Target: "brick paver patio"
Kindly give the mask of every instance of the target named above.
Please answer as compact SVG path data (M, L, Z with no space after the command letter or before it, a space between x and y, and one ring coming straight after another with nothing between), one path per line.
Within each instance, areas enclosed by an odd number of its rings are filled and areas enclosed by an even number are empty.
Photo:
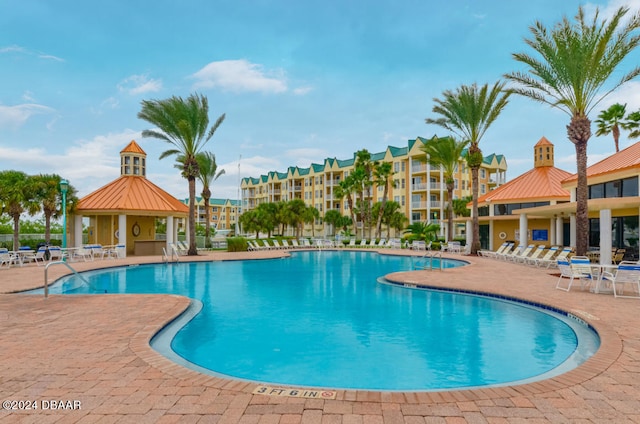
M640 423L640 301L574 290L568 293L554 289L557 278L549 271L477 257L465 257L472 266L444 271L421 271L392 274L393 279L509 295L555 306L571 312L592 324L600 334L603 343L597 354L577 369L555 378L530 384L492 389L409 393L393 392L338 391L336 400L277 397L252 394L256 384L207 376L176 365L150 348L148 342L156 332L186 308L189 300L180 296L155 295L50 296L15 294L10 293L43 285L43 268L31 265L0 270L0 336L0 400L36 402L37 410L0 411L0 423L241 423L245 424L290 423L320 424L355 423ZM159 261L157 256L72 264L79 270L110 266ZM210 260L264 257L287 254L283 252L215 253L199 256L197 260ZM50 270L50 281L66 273L65 267L57 266Z

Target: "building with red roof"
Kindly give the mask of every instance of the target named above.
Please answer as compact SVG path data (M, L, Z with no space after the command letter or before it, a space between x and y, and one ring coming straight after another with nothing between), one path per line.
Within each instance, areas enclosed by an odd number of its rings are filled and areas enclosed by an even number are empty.
M82 223L84 218L89 218L88 239L89 244L114 245L125 245L127 254L162 254L162 248L176 240L177 220L186 219L189 211L186 205L146 178L146 153L135 141L131 141L120 153L121 161L121 176L79 200L74 219L73 238L75 247L82 245ZM155 231L157 219L167 220L167 240L157 241Z

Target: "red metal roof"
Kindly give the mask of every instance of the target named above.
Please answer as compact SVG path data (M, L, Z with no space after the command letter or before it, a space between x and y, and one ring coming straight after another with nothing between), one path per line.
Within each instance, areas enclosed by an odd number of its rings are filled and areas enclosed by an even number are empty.
M77 209L79 213L90 211L94 212L109 211L127 211L161 213L163 215L169 213L188 215L189 210L187 206L171 195L144 177L136 176L122 176L79 200Z
M587 168L587 177L592 177L600 175L612 173L627 169L636 168L640 168L640 141L592 165ZM577 174L574 174L563 181L564 183L577 181Z
M561 182L572 174L563 170L553 167L537 167L525 173L503 185L479 197L478 202L480 203L488 201L494 202L498 201L503 202L542 199L564 199L569 200L570 196L569 192L561 187Z
M534 147L536 147L546 145L553 145L550 141L543 136L536 144Z
M120 153L123 153L127 152L132 153L145 154L146 156L146 152L134 141L136 140L132 140Z

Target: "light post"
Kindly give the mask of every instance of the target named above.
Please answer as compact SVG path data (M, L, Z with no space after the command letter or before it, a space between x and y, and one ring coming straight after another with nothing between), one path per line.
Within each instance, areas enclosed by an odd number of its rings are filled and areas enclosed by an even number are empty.
M64 179L60 181L60 188L62 195L62 202L63 224L62 245L62 249L66 249L67 245L67 228L66 205L66 196L68 189L69 184L67 180ZM64 254L63 259L64 261Z

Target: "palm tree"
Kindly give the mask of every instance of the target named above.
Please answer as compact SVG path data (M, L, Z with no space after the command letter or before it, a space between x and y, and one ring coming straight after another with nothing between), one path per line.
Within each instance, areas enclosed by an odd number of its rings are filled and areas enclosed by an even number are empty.
M224 120L225 114L221 115L213 126L209 128L208 101L206 97L198 94L193 94L185 99L176 96L162 100L142 100L142 110L138 113L138 117L157 127L157 129L143 131L141 136L156 138L171 144L172 148L165 151L160 155L160 159L170 156L183 156L182 175L188 181L189 191L189 255L197 255L195 231L195 181L199 174L199 168L196 156L212 137L217 129Z
M43 213L45 220L45 242L50 243L51 218L57 218L62 212L62 196L60 188L60 182L62 179L58 174L41 174L33 177L32 176L35 190L34 196L34 200L39 204L39 208ZM77 192L73 186L69 185L66 196L67 212L73 211L78 200L77 196Z
M201 194L204 200L205 214L205 248L211 248L210 233L210 218L211 220L210 202L211 192L210 187L213 182L217 180L220 176L225 174L224 168L219 171L215 156L212 152L199 152L196 156L196 160L198 164L199 172L198 178L203 186Z
M32 215L38 212L39 204L35 201L36 187L35 180L23 172L12 170L0 171L0 201L1 211L8 214L12 218L14 230L13 239L13 249L18 251L19 245L19 239L20 217L22 213L27 212Z
M346 197L347 205L349 209L350 213L350 217L353 225L356 225L355 212L354 201L353 194L355 190L355 180L351 174L343 179L334 189L334 198L341 199Z
M617 103L612 105L607 109L603 110L598 116L598 118L595 122L597 126L596 136L605 136L609 134L613 134L616 152L619 152L619 147L620 127L625 128L627 124L622 120L625 118L626 110L626 104L624 105Z
M311 206L307 206L302 213L302 218L303 222L311 224L312 230L312 237L315 237L315 220L320 218L320 213L315 207Z
M588 22L583 8L579 7L574 24L566 17L549 31L540 21L531 27L532 38L524 40L540 57L534 57L524 53L513 54L514 59L528 67L528 72L514 72L504 76L516 84L510 91L562 110L571 117L567 130L569 140L575 145L577 166L576 213L576 255L583 255L587 252L589 232L587 203L588 199L587 170L587 143L591 136L591 122L588 115L599 102L614 90L640 74L640 66L622 75L608 90L603 87L619 65L640 42L640 36L632 34L640 27L640 14L635 14L623 25L622 20L629 10L628 6L619 8L609 20L599 20L599 13L597 9L592 21Z
M331 209L324 213L324 219L323 219L326 224L330 224L333 228L333 235L335 235L337 229L342 221L343 217L339 210L333 209Z
M457 141L452 137L437 138L435 135L432 139L427 141L421 148L427 155L427 161L435 166L441 166L447 190L447 214L448 218L447 227L447 242L453 238L453 193L455 181L454 175L463 153L469 143L468 141Z
M462 140L469 143L466 159L472 175L472 194L473 198L472 219L472 236L471 253L476 254L480 247L478 212L478 172L483 160L482 152L479 146L480 141L488 129L498 117L508 103L509 92L503 91L504 83L498 81L490 89L487 83L480 88L476 84L470 85L462 85L455 92L448 90L444 92L442 99L434 99L436 106L431 110L441 117L434 119L427 118L425 123L438 125L454 133Z
M427 241L435 241L437 237L437 234L440 229L440 225L436 223L432 223L414 222L408 226L405 232L410 233L418 237L419 239Z
M392 184L392 179L393 173L392 164L388 162L383 162L379 163L376 163L373 169L375 186L383 186L383 196L379 210L378 210L376 226L376 238L380 239L381 235L382 222L387 202L389 189L389 185Z
M623 128L626 130L630 131L628 138L636 138L640 137L640 110L628 114L626 120L625 124Z
M467 207L468 203L472 201L472 196L467 196L461 199L453 199L453 211L456 216L470 217L470 212Z

